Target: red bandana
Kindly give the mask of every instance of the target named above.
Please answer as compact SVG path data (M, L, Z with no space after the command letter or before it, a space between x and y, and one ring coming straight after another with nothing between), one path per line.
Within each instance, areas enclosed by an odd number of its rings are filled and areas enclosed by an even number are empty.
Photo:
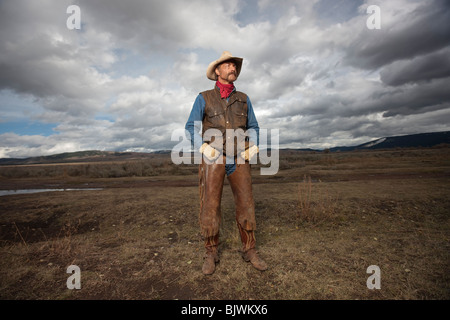
M216 85L220 90L221 98L227 98L231 93L234 89L235 88L233 83L229 84L224 84L218 81L216 81Z

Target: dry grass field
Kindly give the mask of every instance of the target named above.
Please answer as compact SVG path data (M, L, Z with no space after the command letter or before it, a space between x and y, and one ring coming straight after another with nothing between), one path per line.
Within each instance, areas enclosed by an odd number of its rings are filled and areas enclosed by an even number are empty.
M9 195L0 197L0 299L161 299L302 300L307 299L446 300L450 298L450 148L431 149L407 149L358 152L324 153L284 151L280 154L280 170L275 176L260 176L260 165L254 165L252 171L257 220L257 243L261 256L270 264L267 271L259 272L243 261L239 253L240 243L235 223L233 198L229 185L225 185L222 203L223 224L221 228L220 261L213 276L204 276L201 271L203 248L197 221L198 210L197 165L176 166L170 163L170 156L155 163L143 160L114 163L0 167L0 189L53 188L99 188L103 189ZM81 289L68 290L66 283L70 275L66 271L69 265L78 265L81 271ZM380 267L380 289L369 289L367 268L372 265Z

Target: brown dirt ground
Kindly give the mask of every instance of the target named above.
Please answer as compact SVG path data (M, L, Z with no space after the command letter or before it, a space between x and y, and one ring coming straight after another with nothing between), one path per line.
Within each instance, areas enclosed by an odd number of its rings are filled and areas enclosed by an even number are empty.
M299 157L283 159L289 163L275 176L262 176L254 169L254 194L258 226L257 235L258 247L270 270L261 273L243 261L238 252L240 245L234 218L234 204L230 188L225 186L222 207L220 262L215 273L207 278L201 274L203 248L197 225L198 192L196 175L89 179L81 177L0 179L0 189L80 187L100 187L104 190L54 192L0 197L0 299L137 299L170 300L174 299L289 300L319 299L330 300L354 299L401 300L430 299L446 300L450 298L450 250L449 191L450 157L447 149L409 152L345 156L341 154L324 159L320 157L308 160ZM80 266L82 287L79 291L66 289L67 267L72 264ZM381 268L381 290L369 290L366 284L369 275L366 270L372 264ZM311 190L306 209L299 204L309 186ZM309 185L304 176L310 176L313 182Z

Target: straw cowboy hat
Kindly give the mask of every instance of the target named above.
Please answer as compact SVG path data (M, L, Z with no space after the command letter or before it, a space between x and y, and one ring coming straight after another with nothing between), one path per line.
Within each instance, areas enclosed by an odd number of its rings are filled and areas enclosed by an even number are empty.
M243 58L235 57L232 56L230 52L226 51L224 51L220 57L220 58L210 63L207 69L206 76L207 74L208 79L215 81L217 80L217 76L215 72L216 67L223 62L231 60L235 62L236 66L236 79L239 75L241 70Z

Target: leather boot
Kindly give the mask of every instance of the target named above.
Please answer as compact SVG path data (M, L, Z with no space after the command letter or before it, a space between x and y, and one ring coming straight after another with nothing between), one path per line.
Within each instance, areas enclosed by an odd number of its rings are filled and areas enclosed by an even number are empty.
M206 252L204 256L204 262L202 268L202 270L203 274L208 275L213 274L215 270L215 265L218 261L219 263L218 248L219 240L219 236L217 233L217 235L210 237L205 238L205 246Z
M243 253L243 257L246 262L250 262L257 270L262 271L266 270L268 267L265 261L260 258L257 251L254 248L249 250L248 251Z
M215 270L215 266L218 261L219 263L219 259L217 253L212 251L207 251L205 254L204 258L204 262L202 267L202 271L204 275L209 275L213 274Z

